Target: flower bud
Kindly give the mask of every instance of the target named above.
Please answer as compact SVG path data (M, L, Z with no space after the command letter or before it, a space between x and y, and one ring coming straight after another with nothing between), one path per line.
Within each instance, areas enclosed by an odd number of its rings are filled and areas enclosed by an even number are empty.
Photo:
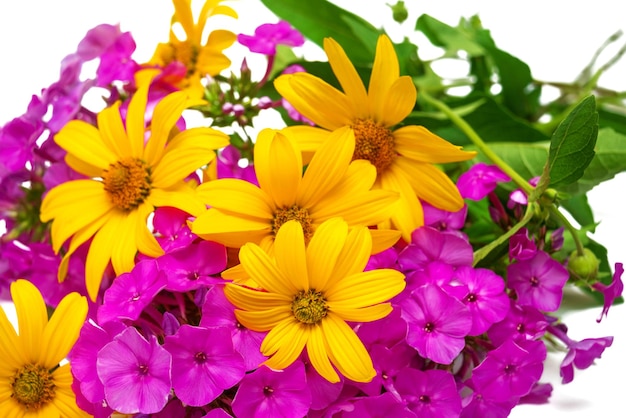
M398 22L399 23L403 23L408 17L408 12L405 6L404 1L400 0L393 5L388 4L388 5L392 10L392 14L394 21Z
M579 254L577 250L573 251L570 255L567 267L570 274L576 278L587 282L594 281L597 277L600 262L593 252L587 248L584 248L583 255Z

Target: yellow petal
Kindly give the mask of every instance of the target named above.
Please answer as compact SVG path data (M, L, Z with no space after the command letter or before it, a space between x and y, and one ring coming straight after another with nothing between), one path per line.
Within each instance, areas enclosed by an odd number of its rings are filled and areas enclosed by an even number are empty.
M418 163L405 158L399 157L396 161L398 169L402 171L403 175L410 180L412 186L419 198L440 209L452 212L460 210L464 206L464 201L456 186L443 171L430 164Z
M278 92L300 113L318 125L329 130L334 130L351 124L354 117L350 108L350 103L345 95L321 79L306 73L284 74L275 79L274 85Z
M332 192L334 188L343 178L347 171L354 152L355 142L353 131L348 127L343 127L331 133L325 141L318 149L307 168L302 180L297 200L298 207L310 207L314 205L324 196Z
M58 411L63 418L87 418L90 416L80 409L77 405L75 395L71 388L73 378L70 369L70 364L66 363L55 370L52 375L55 385L55 396L51 403Z
M377 44L376 52L369 84L368 92L370 113L377 122L382 122L386 113L385 107L387 95L392 85L399 77L399 66L398 59L393 46L389 38L385 35L380 35Z
M370 382L376 374L369 354L353 330L343 321L330 312L322 322L322 330L327 346L329 356L332 362L342 375L356 382Z
M194 216L198 216L206 211L206 207L199 198L196 197L192 189L187 186L176 191L157 189L155 188L150 191L150 196L145 200L155 207L160 207L167 206L177 208L184 211L189 214Z
M49 369L57 365L68 353L78 338L81 329L87 314L88 308L87 299L74 291L63 298L56 308L47 325L44 329L40 363Z
M317 222L321 222L332 217L341 217L347 221L349 225L366 225L368 226L380 223L389 218L391 213L389 209L398 199L398 194L388 190L372 190L366 193L349 194L337 198L333 201L327 198L319 202L315 207L310 209L309 213Z
M94 236L90 246L85 265L85 275L87 291L92 301L95 301L98 294L104 273L111 259L114 244L118 238L120 232L119 228L124 214L112 211L112 215L106 224L103 225Z
M257 218L258 221L266 221L268 226L274 217L275 207L270 197L263 190L249 182L238 179L221 179L201 184L197 189L197 196L210 207L229 212L227 213L238 214L245 218Z
M277 268L294 284L294 287L300 290L309 290L309 279L307 271L307 255L305 251L305 243L303 231L301 224L297 221L291 220L282 225L277 233L274 245L274 253Z
M396 244L403 234L399 231L392 229L370 229L369 231L372 237L372 245L371 254L377 254L391 247Z
M286 277L284 273L278 269L274 261L257 244L248 243L241 247L239 254L240 261L248 275L262 287L270 292L280 294L292 298L301 290L297 288L292 278Z
M346 237L345 242L337 258L335 268L333 272L333 276L339 279L353 274L362 272L367 264L372 251L372 236L368 228L361 226L355 226L349 232Z
M281 294L252 289L242 286L234 284L226 284L224 288L225 295L230 302L235 306L241 310L254 312L278 309L286 309L290 311L290 305L292 301L291 297ZM254 329L260 331L265 331L269 328L260 328L255 326ZM247 328L249 326L244 324Z
M154 207L146 202L137 208L138 216L137 214L139 220L144 220L144 222L137 222L136 225L135 235L137 250L143 254L155 258L163 254L164 252L160 245L153 234L148 228L146 224L147 217L154 212Z
M143 160L152 165L156 164L160 159L165 147L169 136L172 129L184 110L189 105L190 101L187 92L179 91L170 94L159 101L155 107L151 124L150 138L147 143L144 151Z
M13 325L9 320L3 308L0 306L0 354L2 357L4 364L12 369L15 369L29 361L25 356L24 350Z
M38 289L31 282L21 279L12 283L10 287L12 299L16 310L19 330L19 335L26 358L33 364L37 364L40 354L42 346L42 338L43 332L48 321L47 309L42 296Z
M101 177L103 173L103 170L80 159L74 155L69 153L65 155L64 159L67 165L75 171L88 177Z
M350 103L352 113L355 118L366 118L368 115L368 99L367 92L360 77L355 68L340 45L333 38L325 38L323 43L325 51L328 57L328 60L334 73Z
M444 163L464 161L474 158L476 152L471 152L463 151L461 147L454 145L434 134L424 127L412 125L399 128L393 132L395 143L395 148L398 153L412 160L425 163Z
M145 115L149 85L144 85L137 90L130 100L128 107L126 118L126 128L131 155L134 158L141 158L143 155L145 135Z
M304 348L310 333L310 328L301 324L294 319L283 321L269 332L263 341L261 347L261 352L267 356L273 356L266 360L263 364L271 368L281 370L292 364L299 356Z
M316 127L305 125L294 125L282 129L282 132L286 134L289 138L293 138L297 143L299 148L303 154L303 164L308 164L315 152L323 142L327 139L331 132L327 130Z
M248 242L259 244L263 238L271 234L271 227L269 222L262 222L257 219L241 217L236 214L232 215L212 208L199 215L191 224L191 231L195 234L208 240L212 240L221 243L226 246L234 248L238 248Z
M382 303L376 305L360 308L332 307L332 311L338 316L345 321L358 322L371 322L386 317L393 309L390 303Z
M288 304L284 304L274 308L256 311L250 311L236 310L235 313L238 321L246 328L256 331L262 332L267 331L275 327L279 323L294 316Z
M336 383L340 381L338 374L332 366L328 355L322 329L320 326L313 326L310 331L310 335L306 345L308 357L312 365L319 374L331 383Z
M97 125L100 132L101 138L104 143L111 150L120 158L124 158L131 157L131 150L128 144L128 138L121 117L119 109L122 102L118 101L109 107L101 111L97 116Z
M317 229L310 241L306 251L308 275L311 288L320 291L324 291L329 280L334 273L337 260L343 248L348 232L348 226L346 222L340 218L333 218L322 223Z
M376 269L347 276L334 283L333 287L326 290L324 294L326 298L328 305L331 310L335 307L354 308L366 307L387 301L401 292L405 286L404 276L401 272L391 269Z
M195 25L191 8L191 1L187 0L173 0L173 4L175 8L175 12L174 16L176 21L180 23L188 37L190 37L194 34Z
M410 114L415 105L417 97L417 93L411 77L407 76L403 76L395 80L390 87L385 99L384 107L382 109L381 120L379 120L383 125L388 127L398 124Z
M103 141L97 128L83 121L77 120L71 120L54 136L54 141L62 148L75 156L75 157L103 170L108 168L110 164L117 162L119 157L115 152L107 147Z
M125 216L120 217L116 239L112 244L111 260L114 271L118 275L131 271L135 265L135 257L137 253L136 236L136 231L139 226L146 227L145 220L139 219L139 212L136 210L128 212Z
M410 242L413 230L424 224L423 210L421 204L408 180L396 165L397 161L401 158L399 156L390 167L379 177L380 185L383 189L399 191L400 197L393 207L390 207L389 211L392 224L401 231L402 237L405 241Z

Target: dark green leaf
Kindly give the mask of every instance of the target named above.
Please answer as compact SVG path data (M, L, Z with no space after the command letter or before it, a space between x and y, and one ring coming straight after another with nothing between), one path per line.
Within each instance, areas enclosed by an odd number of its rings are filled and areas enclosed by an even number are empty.
M471 56L480 56L485 54L484 49L468 35L458 28L452 27L424 13L418 18L415 29L421 31L430 41L433 45L445 48L448 52L455 52L459 50L464 50Z
M574 196L566 200L561 201L560 204L582 227L590 227L591 232L595 232L595 223L593 213L588 201L587 197L584 193L580 195Z

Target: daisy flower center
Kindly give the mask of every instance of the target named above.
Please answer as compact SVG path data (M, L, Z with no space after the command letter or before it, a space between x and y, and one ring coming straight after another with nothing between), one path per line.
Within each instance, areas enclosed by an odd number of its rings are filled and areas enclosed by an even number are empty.
M393 161L396 155L394 138L392 132L388 129L376 123L370 119L357 119L352 126L355 137L355 149L352 160L363 159L370 161L376 168L378 173L384 171Z
M307 241L311 238L313 234L312 221L306 208L301 208L294 204L293 206L279 209L274 213L274 217L272 223L272 234L275 236L282 225L290 220L297 220L301 225L303 230L305 241Z
M187 69L187 76L189 76L195 72L199 54L199 50L197 46L189 42L183 41L184 42L171 43L169 44L172 49L172 57L171 61L178 61L183 63Z
M48 370L38 365L31 364L23 367L15 374L11 382L12 392L12 397L19 403L24 406L26 410L38 410L53 400L55 387L54 381Z
M307 324L316 324L322 320L327 315L328 309L326 301L321 293L312 289L305 291L300 291L295 297L291 305L291 309L296 319L301 322Z
M146 199L150 192L151 184L150 169L143 161L133 158L127 158L110 165L103 173L104 190L108 193L114 205L121 210L128 211L135 209Z

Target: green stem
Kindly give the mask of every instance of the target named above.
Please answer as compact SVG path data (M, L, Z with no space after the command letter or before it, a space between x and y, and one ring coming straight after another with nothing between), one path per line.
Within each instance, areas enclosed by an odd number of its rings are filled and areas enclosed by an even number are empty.
M580 256L584 255L584 246L580 239L578 235L578 231L569 221L564 215L564 214L559 211L557 207L552 204L548 206L550 214L559 220L559 221L568 231L572 237L574 241L576 248L577 252Z
M512 179L528 196L534 190L533 186L528 183L528 181L521 176L494 152L490 148L466 121L453 110L444 103L430 96L424 89L419 90L419 96L440 110L458 127L459 127L478 149Z

